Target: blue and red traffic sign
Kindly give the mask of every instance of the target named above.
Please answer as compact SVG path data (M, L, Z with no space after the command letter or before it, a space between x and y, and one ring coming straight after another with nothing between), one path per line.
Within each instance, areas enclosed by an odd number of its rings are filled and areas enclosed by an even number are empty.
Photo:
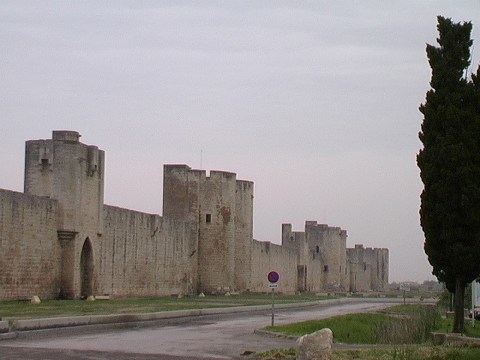
M269 272L267 277L269 282L272 283L277 283L279 280L280 276L276 271L272 271L270 272Z

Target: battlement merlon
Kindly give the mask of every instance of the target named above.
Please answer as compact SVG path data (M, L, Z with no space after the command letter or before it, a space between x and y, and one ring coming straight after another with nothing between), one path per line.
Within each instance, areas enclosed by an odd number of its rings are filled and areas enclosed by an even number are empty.
M243 185L243 187L251 187L255 184L254 183L253 181L245 180L236 180L238 186L239 185Z
M78 143L81 136L78 131L60 130L54 130L52 133L52 140L61 141L76 142Z

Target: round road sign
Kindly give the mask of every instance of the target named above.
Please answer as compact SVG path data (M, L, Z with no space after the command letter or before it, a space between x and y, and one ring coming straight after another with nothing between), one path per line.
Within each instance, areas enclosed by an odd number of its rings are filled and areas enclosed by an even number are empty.
M270 271L272 272L269 272L267 277L269 282L271 283L275 283L278 282L279 278L280 278L279 274L275 271Z

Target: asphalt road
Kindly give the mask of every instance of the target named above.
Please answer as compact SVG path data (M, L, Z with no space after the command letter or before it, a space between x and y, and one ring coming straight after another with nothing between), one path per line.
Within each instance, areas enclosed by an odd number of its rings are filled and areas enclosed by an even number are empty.
M176 323L169 323L123 329L102 329L87 327L72 332L67 329L23 334L20 338L0 341L0 359L27 359L31 360L48 359L137 359L141 360L156 359L176 360L185 359L245 359L249 353L278 348L287 348L295 345L295 340L256 334L253 330L262 328L271 324L271 313L252 312L212 316L193 317ZM373 301L319 307L315 306L296 310L277 310L275 316L275 325L314 319L326 318L342 314L380 310L393 304L380 301Z

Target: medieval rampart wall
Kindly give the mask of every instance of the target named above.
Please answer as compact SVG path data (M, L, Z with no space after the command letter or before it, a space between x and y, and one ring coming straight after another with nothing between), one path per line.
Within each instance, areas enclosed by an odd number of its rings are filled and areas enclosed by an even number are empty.
M297 253L289 249L285 248L279 245L268 242L262 242L254 240L253 243L252 255L251 286L250 291L255 292L269 292L267 276L270 271L275 271L280 274L279 287L278 291L283 293L292 294L297 291Z
M55 200L27 195L21 193L0 189L0 300L5 300L23 298L36 294L44 298L52 298L56 297L60 288L61 268L60 246L57 240L56 224L57 220L57 204Z
M0 299L13 299L25 296L38 295L44 298L76 298L104 293L115 296L150 296L235 291L268 292L267 273L276 270L281 276L279 291L286 293L343 290L353 284L356 289L383 290L388 282L388 249L355 249L349 253L347 262L346 232L338 228L306 221L304 232L293 232L290 224L282 225L282 245L253 240L253 182L238 180L233 172L211 171L209 177L204 170L194 170L185 165L164 165L163 217L105 205L103 201L104 173L104 153L95 146L81 144L80 134L74 131L53 131L52 139L27 141L25 165L25 194L0 189Z
M196 273L197 269L196 238L192 238L192 228L197 226L192 223L187 223L166 219L159 216L110 206L104 206L104 232L99 243L94 244L94 249L97 253L95 266L97 270L97 291L103 294L109 294L115 296L147 296L177 294L193 294L196 290Z

